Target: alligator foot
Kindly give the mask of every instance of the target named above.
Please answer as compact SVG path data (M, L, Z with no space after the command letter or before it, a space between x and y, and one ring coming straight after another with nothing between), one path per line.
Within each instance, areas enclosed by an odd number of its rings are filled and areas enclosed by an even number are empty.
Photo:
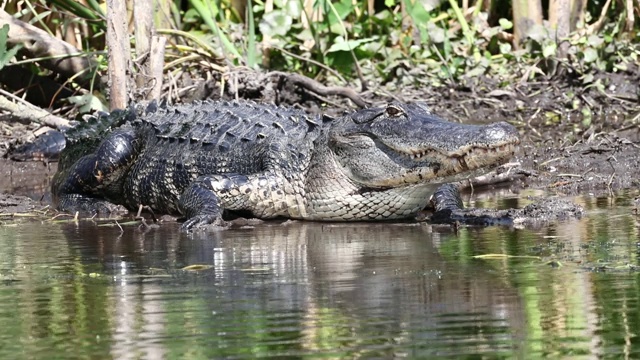
M182 230L188 232L192 232L196 230L202 230L215 228L216 229L225 229L229 227L229 223L221 219L219 216L213 215L203 214L205 215L197 215L190 218L183 223L181 227Z
M442 224L451 224L480 225L485 226L498 225L518 227L539 225L553 221L580 218L584 215L584 209L570 201L557 198L540 198L535 202L520 209L497 210L493 209L463 208L457 187L450 184L445 184L436 191L432 198L434 213L430 220L431 223Z

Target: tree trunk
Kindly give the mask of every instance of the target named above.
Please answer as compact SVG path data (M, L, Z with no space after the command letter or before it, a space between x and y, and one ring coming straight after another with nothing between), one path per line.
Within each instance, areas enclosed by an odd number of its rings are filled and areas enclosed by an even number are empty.
M578 24L582 23L583 27L585 26L585 16L587 4L587 0L571 0L571 12L570 31L575 31Z
M571 0L551 0L549 3L549 21L553 29L555 29L555 41L559 44L557 54L558 58L565 58L569 47L569 43L566 40L571 29Z
M542 24L542 8L540 0L526 1L528 0L513 0L514 37L514 47L519 50L521 41L526 38L532 26L538 24Z
M125 2L120 0L107 0L107 33L108 61L108 75L110 87L110 110L123 109L127 107L128 101L128 74L130 74L130 65L131 63L129 38L127 30L127 12Z

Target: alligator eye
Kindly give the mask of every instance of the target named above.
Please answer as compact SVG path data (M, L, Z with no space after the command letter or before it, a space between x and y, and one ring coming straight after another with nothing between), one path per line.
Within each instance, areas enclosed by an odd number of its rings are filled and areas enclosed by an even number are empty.
M392 117L394 117L402 115L405 113L403 109L397 106L398 105L389 104L385 109L387 116Z

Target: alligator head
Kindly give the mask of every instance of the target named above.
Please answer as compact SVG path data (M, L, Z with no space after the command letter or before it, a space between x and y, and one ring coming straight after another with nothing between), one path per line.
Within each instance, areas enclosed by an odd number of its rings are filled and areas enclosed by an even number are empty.
M354 183L362 187L383 189L421 183L437 183L446 182L473 175L474 170L486 172L489 168L506 162L513 154L519 142L517 131L513 126L503 122L486 125L470 125L447 122L435 116L423 105L394 103L380 108L371 108L357 111L336 121L328 135L328 144L341 171Z

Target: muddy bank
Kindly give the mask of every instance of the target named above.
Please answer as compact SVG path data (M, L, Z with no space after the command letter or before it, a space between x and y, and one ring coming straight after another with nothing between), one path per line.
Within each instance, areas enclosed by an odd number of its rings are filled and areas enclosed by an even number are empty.
M530 188L542 188L554 193L569 195L585 194L606 195L625 189L638 189L640 185L640 146L637 141L630 140L638 137L636 132L629 137L625 137L614 132L594 133L585 139L581 139L573 143L561 138L553 138L540 142L525 141L522 145L517 158L525 169L531 169L537 174L521 180L519 186Z
M629 139L638 137L636 133L627 133L628 137L624 137L614 132L599 133L593 134L587 138L571 143L549 131L547 140L537 142L523 130L523 141L512 163L520 163L518 176L508 184L509 189L516 193L524 189L543 189L550 195L569 196L584 194L590 194L596 196L606 196L624 189L637 190L640 186L640 144ZM50 181L56 169L56 163L46 165L39 162L16 162L0 158L0 199L7 199L0 202L0 213L27 212L50 204ZM493 186L489 185L475 190L481 192L491 191Z
M34 216L41 215L45 215L50 206L41 203L24 196L0 193L0 220L5 219L13 219L23 214L33 214Z
M387 84L377 89L360 94L367 104L374 105L396 100L405 101L423 101L429 104L435 113L451 121L483 123L504 120L516 125L521 133L522 143L514 159L528 175L511 182L510 187L514 192L527 188L544 189L549 193L568 196L580 194L607 195L623 189L637 189L640 185L640 134L637 124L640 112L640 103L637 96L640 92L640 85L634 76L613 75L602 79L607 85L604 92L591 87L585 89L567 79L502 86L489 79L479 79L449 87L420 89ZM219 89L220 81L201 82L192 93L179 100L190 101L206 98L232 98L239 97L282 104L299 106L312 113L326 113L335 115L356 106L343 95L320 96L309 89L282 78L274 80L267 76L259 77L239 74L237 82L226 82L227 88ZM10 201L0 204L0 211L13 212L10 207L24 195L24 206L31 206L33 199L39 207L50 203L50 179L56 169L55 163L47 165L40 162L17 163L0 158L0 193L16 195ZM37 126L1 121L3 133L0 142L0 157L17 144L32 138L31 131Z

